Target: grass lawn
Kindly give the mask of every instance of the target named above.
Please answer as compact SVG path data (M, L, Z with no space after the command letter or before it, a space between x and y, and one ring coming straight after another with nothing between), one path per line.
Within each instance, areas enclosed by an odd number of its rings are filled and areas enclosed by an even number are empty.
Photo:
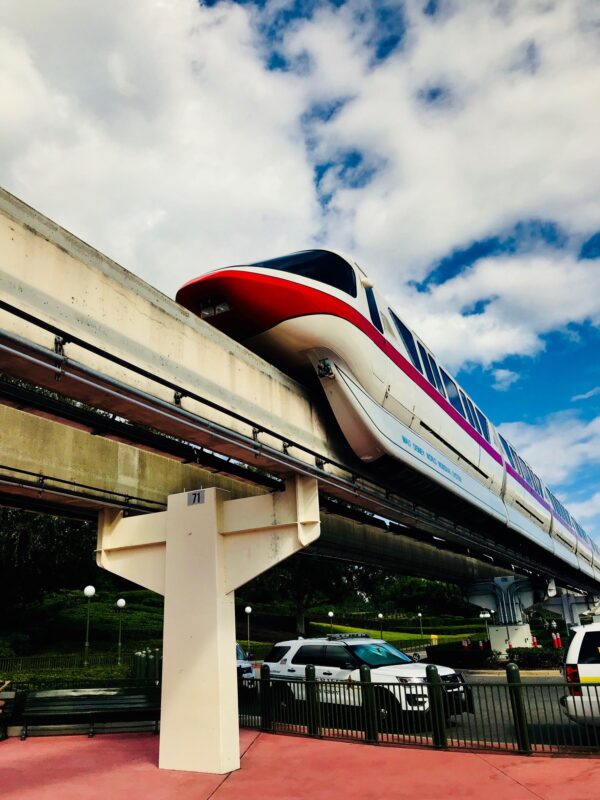
M332 626L328 623L320 623L312 622L309 626L309 632L316 636L325 635L331 632L336 633L363 633L376 638L380 638L380 629L375 629L361 628L339 625ZM382 638L393 644L397 644L401 646L403 642L409 642L413 643L423 641L427 643L431 643L431 634L426 634L422 635L411 632L403 633L404 632L382 630ZM439 637L440 642L445 642L460 641L466 638L479 638L473 634L457 633L458 634L444 635Z

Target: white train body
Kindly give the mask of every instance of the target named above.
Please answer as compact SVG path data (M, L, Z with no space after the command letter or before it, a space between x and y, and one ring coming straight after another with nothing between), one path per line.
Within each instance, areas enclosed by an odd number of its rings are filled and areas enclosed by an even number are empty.
M289 371L315 370L343 434L358 457L367 463L388 455L417 470L583 572L600 580L600 550L546 487L427 348L377 294L359 266L328 250L305 251L258 264L219 269L187 283L177 294L177 301L256 352Z

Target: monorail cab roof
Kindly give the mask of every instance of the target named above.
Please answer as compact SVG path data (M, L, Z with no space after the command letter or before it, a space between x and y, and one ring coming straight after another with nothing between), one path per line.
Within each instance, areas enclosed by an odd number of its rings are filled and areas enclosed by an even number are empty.
M355 270L347 260L334 252L322 250L308 250L251 264L248 266L277 270L318 281L353 297L357 297L357 283Z

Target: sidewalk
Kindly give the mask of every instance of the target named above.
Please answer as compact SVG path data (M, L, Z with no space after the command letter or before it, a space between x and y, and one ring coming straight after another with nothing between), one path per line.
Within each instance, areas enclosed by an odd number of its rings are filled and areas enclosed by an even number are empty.
M600 800L600 758L531 757L376 746L263 734L256 731L241 730L242 768L224 776L157 770L158 738L149 734L103 734L91 739L81 736L32 737L24 742L14 738L0 743L0 794L4 800L119 800L269 800L374 800L388 797L397 800L442 800L448 796L460 800L506 800Z

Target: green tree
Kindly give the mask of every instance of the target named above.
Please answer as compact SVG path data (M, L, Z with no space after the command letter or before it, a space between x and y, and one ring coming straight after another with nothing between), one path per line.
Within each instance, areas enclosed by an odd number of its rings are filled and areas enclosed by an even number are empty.
M306 628L306 613L311 609L326 603L345 604L354 604L365 600L375 583L379 580L380 570L350 563L302 553L293 556L247 584L240 591L240 596L249 602L269 603L282 609L290 610L295 614L297 635L304 635Z
M96 529L93 523L28 512L17 509L0 508L0 578L5 606L17 606L39 598L51 591L64 588L80 588L98 578L98 572L94 558L96 542Z

